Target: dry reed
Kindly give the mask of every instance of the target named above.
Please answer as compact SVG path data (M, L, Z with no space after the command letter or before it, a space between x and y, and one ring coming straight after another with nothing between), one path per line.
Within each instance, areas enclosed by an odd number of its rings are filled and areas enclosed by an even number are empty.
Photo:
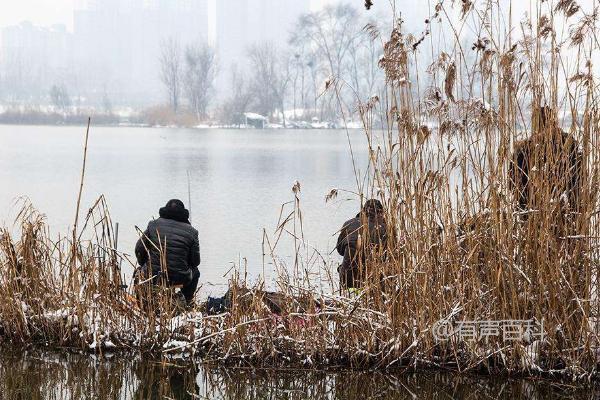
M578 378L595 378L598 355L598 280L599 245L598 162L599 152L597 88L590 61L597 50L595 14L585 16L574 1L536 3L536 16L516 29L498 1L462 2L461 10L451 10L443 1L436 4L421 39L404 33L400 19L385 43L381 65L387 76L387 93L359 105L369 145L369 170L357 179L359 198L379 197L384 204L390 239L384 248L366 253L364 289L357 295L339 294L332 265L304 242L299 183L294 185L290 213L283 213L274 237L265 236L264 245L279 272L278 290L286 299L281 313L275 316L262 299L262 284L249 289L239 271L231 277L232 309L218 316L173 312L168 291L155 297L149 309L134 307L130 294L123 290L110 220L103 198L90 210L85 224L93 225L94 241L50 240L42 217L27 206L20 215L21 233L16 242L5 229L0 242L0 323L3 338L23 343L38 342L102 349L117 348L202 356L205 360L245 365L341 366L355 368L432 367L524 373L545 373ZM435 339L432 330L440 320L453 324L466 320L487 321L530 320L544 323L545 338L508 341L493 335L483 340L465 340L456 335L443 342ZM514 159L523 138L529 138L527 188L514 182L521 166ZM292 235L296 257L293 265L285 265L276 255L280 236ZM459 39L467 20L476 24L478 34L470 51ZM565 128L577 151L565 151L557 117L571 121ZM560 40L557 30L558 20L573 26L568 37ZM448 32L453 39L437 48L432 35ZM576 186L570 182L573 153L577 154ZM422 53L433 53L433 62L423 73ZM565 54L576 55L575 65L567 63ZM333 80L329 90L337 90L342 83ZM525 203L518 201L524 189L527 193Z

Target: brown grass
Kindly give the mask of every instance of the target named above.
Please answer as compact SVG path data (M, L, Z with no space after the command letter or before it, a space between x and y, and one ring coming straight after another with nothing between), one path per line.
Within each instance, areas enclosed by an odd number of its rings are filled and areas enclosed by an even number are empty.
M186 110L181 110L176 113L168 106L155 106L144 110L140 113L139 122L153 126L166 126L189 127L197 126L201 122L193 112Z
M369 172L357 178L359 198L379 197L385 205L390 239L385 248L367 254L365 288L357 295L337 294L336 276L326 258L309 247L304 240L299 185L294 185L290 211L282 210L281 222L274 236L265 235L265 254L270 254L279 272L278 289L288 300L281 315L277 316L261 300L262 286L248 288L241 270L232 275L233 305L231 312L212 317L191 313L176 317L169 305L169 293L158 297L151 310L138 310L120 287L119 255L114 249L110 220L102 198L86 218L93 231L93 241L50 240L42 218L27 206L21 215L21 232L17 241L5 230L1 239L0 316L4 338L22 342L38 341L85 347L94 344L175 353L202 354L206 360L247 365L339 366L357 368L430 367L527 373L560 373L576 378L595 376L598 348L598 197L599 118L596 101L597 89L589 60L597 50L595 35L583 40L554 36L559 18L569 24L586 17L586 30L595 28L573 1L562 1L554 9L549 2L540 2L535 8L539 17L514 28L501 20L497 1L462 2L461 18L453 21L444 1L438 4L429 24L438 24L451 43L438 48L426 35L417 42L398 25L384 45L385 55L381 62L389 81L386 95L360 105L369 145ZM501 337L475 341L460 340L436 341L431 332L437 321L533 320L544 321L546 340L503 341ZM565 129L578 143L582 163L575 204L560 192L570 186L563 172L570 154L556 143L557 128L541 124L539 111L544 105L557 116L573 121ZM532 141L527 207L520 207L515 185L511 181L515 147L526 136ZM469 53L457 39L466 19L478 21L480 36ZM294 265L285 265L276 256L280 235L292 235L296 257ZM434 63L423 73L422 53L434 54ZM49 310L68 310L63 318L48 315ZM67 278L64 266L76 264L76 271ZM377 121L384 121L381 135Z

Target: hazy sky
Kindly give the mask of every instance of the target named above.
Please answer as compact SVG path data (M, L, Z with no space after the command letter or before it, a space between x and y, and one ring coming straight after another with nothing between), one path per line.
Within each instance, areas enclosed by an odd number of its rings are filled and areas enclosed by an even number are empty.
M73 9L79 0L0 0L0 26L14 25L24 20L29 20L36 24L41 25L64 24L70 31L73 23L72 17L73 15ZM335 2L337 0L311 0L313 8L317 9L327 3ZM295 1L293 0L279 0L282 1ZM228 1L226 0L216 0L219 1Z
M39 25L64 24L70 29L72 25L72 16L75 0L0 0L1 7L0 16L0 26L14 25L24 20L29 20Z
M72 19L74 7L82 0L0 0L0 26L14 25L24 20L29 20L36 24L41 25L64 24L70 30L72 29L73 19ZM427 1L421 0L397 0L397 5L401 7L426 7ZM515 13L519 14L518 18L522 17L521 13L527 10L527 0L513 0L512 3ZM333 3L340 0L311 0L313 9L317 9L328 3ZM389 7L389 0L375 0L376 7ZM592 0L579 0L578 2L586 9L591 9ZM359 6L363 3L362 0L343 0L349 2L354 2ZM212 1L228 1L226 0L209 0ZM295 1L293 0L278 0L281 1Z

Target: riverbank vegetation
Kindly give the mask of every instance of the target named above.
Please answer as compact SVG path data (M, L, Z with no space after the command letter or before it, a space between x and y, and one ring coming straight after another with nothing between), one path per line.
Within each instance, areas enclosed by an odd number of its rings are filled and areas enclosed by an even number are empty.
M227 312L209 317L200 310L176 313L168 288L155 294L153 301L138 307L132 288L124 289L119 265L128 259L115 250L112 225L102 198L90 211L83 227L58 241L51 239L42 216L27 206L19 217L20 233L2 232L0 247L0 335L6 340L23 343L35 342L105 351L109 349L133 349L169 355L201 356L205 360L237 365L365 368L430 367L558 376L579 379L596 378L599 352L597 284L599 260L598 192L599 152L597 86L592 61L597 53L596 10L584 10L573 0L532 4L532 17L514 25L510 7L491 1L435 4L420 36L404 33L401 18L389 37L367 25L372 40L382 42L384 54L379 63L387 79L386 93L358 104L369 146L369 170L356 171L357 187L351 190L362 200L375 196L384 203L389 241L375 252L364 246L364 288L355 294L339 293L334 263L308 245L303 234L300 183L292 187L292 201L284 208L275 234L265 236L264 254L269 255L279 274L276 288L284 300L277 314L264 302L264 285L249 287L242 268L231 274L231 307ZM277 256L282 234L292 237L294 262L288 265ZM326 84L334 96L348 83L335 77ZM461 40L466 29L477 33L472 43ZM433 62L424 66L420 61L420 54L433 54ZM341 191L336 189L326 196L332 202ZM506 335L507 329L518 330L518 337ZM519 161L519 154L527 154L527 162Z
M77 112L69 113L55 111L41 110L38 108L20 109L7 109L0 113L0 124L17 125L74 125L83 126L87 123L90 113L78 109ZM121 121L119 115L102 113L94 113L94 120L96 125L118 125Z

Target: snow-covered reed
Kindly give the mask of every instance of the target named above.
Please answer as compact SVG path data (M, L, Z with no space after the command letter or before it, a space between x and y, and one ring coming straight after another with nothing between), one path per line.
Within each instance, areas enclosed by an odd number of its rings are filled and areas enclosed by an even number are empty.
M280 272L277 283L283 309L277 315L265 304L262 284L249 288L239 270L231 276L232 307L223 315L209 316L196 312L177 314L169 290L157 291L153 301L137 307L132 289L123 289L110 219L102 199L90 210L86 222L94 234L85 242L78 234L53 242L42 217L27 206L20 215L20 235L15 239L5 230L0 239L0 336L19 343L35 342L95 349L133 349L173 356L199 356L226 364L261 365L331 366L356 368L433 367L527 373L565 374L577 378L594 376L598 353L598 300L599 226L598 179L600 151L598 89L592 63L598 49L595 9L588 13L571 0L535 3L533 18L513 27L510 10L500 1L462 2L456 11L443 1L436 3L420 37L405 33L399 20L389 37L368 26L374 40L381 40L384 53L380 63L387 76L386 93L359 103L369 147L370 169L356 173L359 198L377 197L384 203L389 239L383 249L364 246L364 287L358 294L338 293L337 278L321 256L303 238L300 183L294 184L292 210L284 216L274 238L264 237L265 249ZM500 332L489 331L472 341L460 333L439 341L438 321L457 326L463 321L482 323L529 321L543 325L543 337L525 331L519 340L509 340ZM275 255L281 234L291 234L296 254L294 265L286 265ZM517 152L527 147L529 182L525 187L519 183ZM328 90L336 90L345 83L331 79ZM476 32L467 46L464 30ZM333 202L341 189L326 196Z

